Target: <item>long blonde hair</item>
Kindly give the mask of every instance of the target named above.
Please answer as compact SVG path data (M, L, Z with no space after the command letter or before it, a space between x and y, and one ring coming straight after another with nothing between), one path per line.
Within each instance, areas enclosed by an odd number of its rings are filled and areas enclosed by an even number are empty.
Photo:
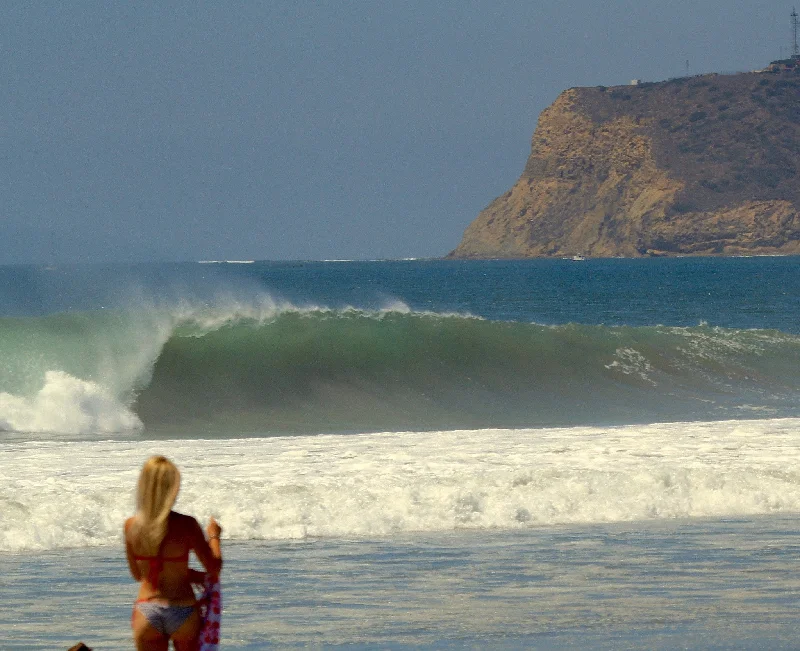
M136 496L136 511L131 526L131 541L136 551L144 555L156 555L167 530L169 514L177 497L180 486L180 473L177 467L165 457L160 455L151 457L144 463L138 480Z

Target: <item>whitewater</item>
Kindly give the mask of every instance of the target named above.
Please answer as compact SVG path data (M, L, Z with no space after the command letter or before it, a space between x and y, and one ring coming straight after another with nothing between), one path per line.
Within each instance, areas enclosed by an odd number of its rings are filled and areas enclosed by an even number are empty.
M516 529L573 523L600 523L682 518L793 513L800 510L800 448L796 443L800 419L678 423L604 428L414 432L208 440L42 442L0 445L1 488L0 553L119 544L119 524L131 510L131 494L142 459L166 450L185 475L178 508L204 519L213 516L224 522L227 541L368 537L474 529ZM70 518L61 518L61 509L68 503Z
M138 265L131 267L0 268L0 487L0 598L9 605L0 617L2 648L65 648L81 639L100 648L128 648L127 619L134 591L120 546L120 523L132 512L134 486L140 465L151 453L169 455L184 474L177 509L222 521L227 558L226 647L254 649L286 646L558 648L791 647L797 633L794 605L800 592L795 519L800 509L800 319L800 269L796 258L569 261L434 261Z

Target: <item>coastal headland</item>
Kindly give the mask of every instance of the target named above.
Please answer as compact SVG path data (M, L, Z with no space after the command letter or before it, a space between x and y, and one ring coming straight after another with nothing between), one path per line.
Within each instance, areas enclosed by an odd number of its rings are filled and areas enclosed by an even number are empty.
M624 86L574 88L564 91L539 117L526 167L513 187L486 207L467 228L460 243L447 258L609 257L628 256L800 254L800 73L797 68L785 70L773 68L764 71L726 75L712 74Z

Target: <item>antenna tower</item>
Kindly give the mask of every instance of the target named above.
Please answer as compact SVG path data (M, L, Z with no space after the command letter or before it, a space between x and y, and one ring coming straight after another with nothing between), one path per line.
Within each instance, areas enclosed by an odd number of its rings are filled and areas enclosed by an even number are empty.
M793 11L791 15L792 21L793 36L792 57L797 58L800 54L800 49L798 46L798 15L795 8L793 6Z

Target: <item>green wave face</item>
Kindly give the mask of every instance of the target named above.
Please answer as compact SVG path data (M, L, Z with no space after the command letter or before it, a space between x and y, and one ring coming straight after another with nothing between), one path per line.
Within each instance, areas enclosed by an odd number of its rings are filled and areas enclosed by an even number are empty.
M136 411L147 426L154 429L293 433L298 432L381 431L615 423L793 414L797 397L800 338L776 332L727 330L707 327L688 328L575 326L548 327L514 322L494 322L465 317L415 313L311 310L306 312L284 312L269 321L242 319L212 330L179 327L164 347L153 370L151 383L137 396Z
M336 310L274 306L265 311L239 310L217 313L183 309L98 313L73 313L36 318L0 319L0 430L85 432L141 428L176 435L227 433L300 433L417 430L647 422L798 415L800 376L800 338L775 331L661 327L545 326L527 323L490 321L466 316L413 312L400 308L382 311Z

